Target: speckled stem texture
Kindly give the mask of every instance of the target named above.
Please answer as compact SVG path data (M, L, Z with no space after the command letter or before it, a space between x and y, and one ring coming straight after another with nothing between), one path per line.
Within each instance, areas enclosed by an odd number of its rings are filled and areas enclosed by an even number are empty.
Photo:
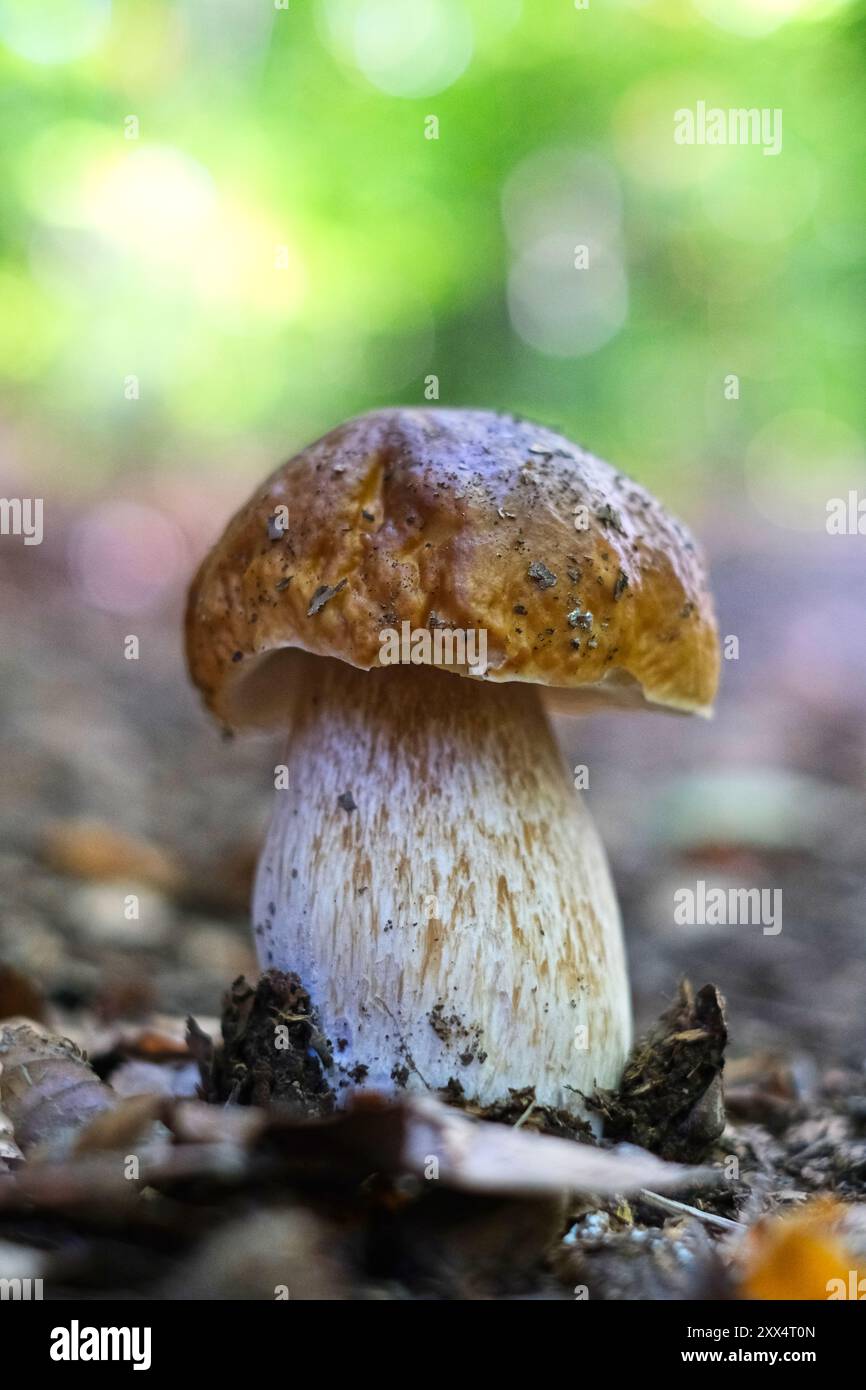
M254 922L261 964L298 972L310 990L334 1056L335 1088L443 1089L455 1078L469 1098L484 1105L507 1099L510 1088L533 1086L538 1102L582 1113L581 1094L617 1082L630 1042L629 998L618 909L603 848L580 793L571 788L535 689L524 684L492 685L424 667L404 666L365 672L326 658L308 658L286 701L290 730L285 756L290 786L276 791L273 816L255 887Z

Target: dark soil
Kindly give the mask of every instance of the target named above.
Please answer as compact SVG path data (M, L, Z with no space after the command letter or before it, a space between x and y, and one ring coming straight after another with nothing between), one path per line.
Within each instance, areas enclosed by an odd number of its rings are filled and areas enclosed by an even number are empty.
M272 969L264 973L253 988L240 976L224 999L222 1018L222 1049L202 1049L203 1094L209 1101L267 1106L273 1103L287 1108L290 1113L318 1119L333 1112L336 1098L326 1075L333 1062L329 1043L321 1033L310 997L297 975ZM202 1033L194 1022L190 1027L193 1040Z
M634 1142L665 1158L688 1163L702 1160L724 1131L725 1115L722 1078L727 1032L723 1000L714 986L706 985L695 995L689 983L683 982L678 998L634 1049L626 1067L620 1087L616 1092L598 1092L589 1102L602 1117L606 1138Z

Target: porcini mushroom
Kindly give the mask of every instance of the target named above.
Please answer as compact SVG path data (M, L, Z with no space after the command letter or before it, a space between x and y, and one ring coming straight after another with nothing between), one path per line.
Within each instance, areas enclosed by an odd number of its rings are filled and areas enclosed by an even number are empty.
M520 419L475 410L392 409L349 420L282 466L235 516L193 580L186 617L190 674L218 719L231 726L285 726L288 785L278 789L254 892L254 922L261 965L298 972L315 1000L340 1087L445 1089L454 1079L482 1107L508 1098L511 1088L533 1087L537 1102L581 1113L581 1093L616 1084L630 1044L630 1006L619 913L603 847L579 793L566 777L545 713L545 702L577 711L608 703L707 713L718 681L718 641L703 564L689 534L645 490L566 439ZM423 665L423 643L400 646L406 664L382 665L386 643L441 628L486 636L486 664L451 658L447 670Z

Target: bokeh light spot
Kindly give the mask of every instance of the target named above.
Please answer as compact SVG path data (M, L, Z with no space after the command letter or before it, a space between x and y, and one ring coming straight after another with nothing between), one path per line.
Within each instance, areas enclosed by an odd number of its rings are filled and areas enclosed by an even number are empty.
M823 19L845 4L847 0L692 0L695 9L704 17L726 31L749 37L757 37L770 34L789 21L798 18Z
M473 29L462 0L359 0L323 0L321 8L325 30L333 48L343 60L353 63L370 83L388 95L409 98L433 95L450 86L467 68L473 54Z
M755 148L738 147L736 151L739 157L722 165L718 177L702 186L702 202L709 220L725 234L738 240L760 243L777 242L792 235L813 211L819 195L820 174L817 162L804 148L786 144L783 158L766 158Z
M88 200L93 225L101 232L135 250L145 259L185 260L202 244L217 196L211 177L202 165L174 148L150 145L132 153L123 153L115 161L92 171Z
M103 43L109 30L112 10L111 0L4 0L0 7L0 40L15 53L33 63L47 65L67 63L91 53Z
M524 248L545 236L565 231L577 237L591 237L607 241L620 236L622 197L616 172L610 163L597 154L569 147L547 147L534 152L519 163L506 180L502 196L503 216L508 236L513 245Z
M519 336L531 346L551 356L578 357L593 353L613 338L625 322L628 310L627 275L620 257L607 246L587 240L589 263L586 269L575 268L575 238L564 232L541 239L523 253L513 267L508 279L508 301L512 324Z

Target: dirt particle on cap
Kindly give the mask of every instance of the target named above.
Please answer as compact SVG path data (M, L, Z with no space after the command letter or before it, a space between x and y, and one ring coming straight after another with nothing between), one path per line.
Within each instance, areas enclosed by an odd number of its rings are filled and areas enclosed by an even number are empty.
M357 805L350 791L345 791L338 796L337 800L340 807L348 813L357 810Z
M538 584L539 588L544 589L550 588L556 584L557 578L543 562L539 561L533 561L529 566L527 571L528 577Z
M348 579L342 578L336 586L319 585L314 593L307 611L307 616L313 616L319 613L329 601L345 587Z
M611 526L621 534L625 534L621 515L614 507L605 502L596 512L596 518L606 526Z

